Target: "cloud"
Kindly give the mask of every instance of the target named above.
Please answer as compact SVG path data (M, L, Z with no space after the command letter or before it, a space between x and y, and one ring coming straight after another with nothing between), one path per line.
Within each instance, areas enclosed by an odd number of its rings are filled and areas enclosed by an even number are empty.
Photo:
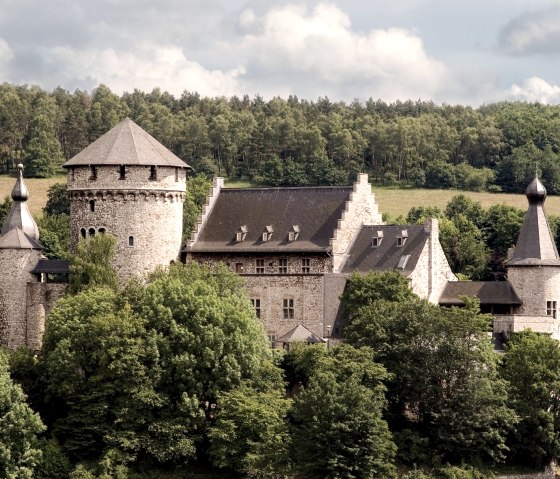
M243 73L242 67L225 71L207 69L198 63L187 59L181 49L175 46L160 47L142 46L131 52L116 51L110 48L99 50L77 50L67 47L58 47L44 50L43 60L50 64L57 65L59 78L64 78L68 81L77 81L81 83L90 83L92 87L104 83L115 92L131 91L135 88L148 92L157 87L179 96L184 90L196 91L205 96L230 95L238 93L238 79Z
M531 77L531 78L524 80L521 86L515 84L508 90L507 94L510 99L515 100L533 102L537 102L545 104L560 104L560 86L549 83L538 77Z
M517 17L512 20L504 27L500 33L498 43L499 50L505 53L515 55L549 54L556 55L559 53L558 46L560 43L560 5L551 9L541 10L533 12Z
M0 66L3 66L8 63L13 59L14 55L12 50L9 45L7 41L0 37Z
M427 54L421 38L409 30L396 28L376 29L365 32L353 32L349 16L332 3L320 3L311 11L301 5L287 5L272 8L260 16L251 10L245 10L239 17L241 40L236 44L230 46L230 51L245 63L248 78L258 78L268 91L279 93L287 90L292 93L316 96L331 94L348 99L355 97L366 98L370 96L393 100L397 98L432 98L446 81L447 72L444 65Z

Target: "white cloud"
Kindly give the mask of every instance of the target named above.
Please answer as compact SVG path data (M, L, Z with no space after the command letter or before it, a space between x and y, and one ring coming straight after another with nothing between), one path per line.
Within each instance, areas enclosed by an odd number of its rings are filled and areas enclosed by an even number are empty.
M556 104L560 103L560 86L549 83L538 77L531 77L531 78L524 80L521 86L514 84L507 92L510 99L515 100L533 102L537 102L545 104Z
M184 90L196 91L205 96L231 95L239 93L238 79L243 73L242 67L225 71L217 70L208 70L198 63L187 59L181 49L175 46L159 47L144 46L132 52L116 51L110 48L102 50L75 50L68 47L58 47L46 50L43 55L46 62L58 65L59 75L68 79L78 79L82 81L92 78L96 84L104 83L115 92L131 91L135 88L145 91L151 91L155 86L179 96Z
M6 40L0 37L0 66L2 66L8 63L13 59L14 55L12 50L10 46Z
M503 28L500 34L499 43L500 49L506 53L516 55L526 55L538 53L549 54L558 54L558 46L560 42L560 7L527 13L512 20Z
M366 32L356 32L352 30L349 16L332 3L320 3L311 12L301 5L289 5L273 8L258 18L252 11L244 11L238 21L243 33L241 41L229 47L246 65L249 74L268 79L267 89L278 94L279 90L288 88L295 94L315 92L315 96L333 93L346 99L356 97L382 97L388 100L399 98L432 98L446 81L447 72L444 65L427 54L421 38L410 30L395 28L377 29Z

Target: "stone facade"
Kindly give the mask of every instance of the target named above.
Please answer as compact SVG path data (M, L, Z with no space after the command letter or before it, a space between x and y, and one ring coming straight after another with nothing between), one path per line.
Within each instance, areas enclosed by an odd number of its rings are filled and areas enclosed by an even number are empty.
M134 276L144 277L158 266L164 266L178 259L181 246L184 195L186 190L184 169L171 167L157 167L157 177L150 180L151 168L143 166L126 166L123 180L120 168L100 165L95 167L95 176L90 167L71 167L68 177L68 188L70 200L70 213L71 241L73 248L81 238L102 232L113 234L117 238L114 265L121 281Z

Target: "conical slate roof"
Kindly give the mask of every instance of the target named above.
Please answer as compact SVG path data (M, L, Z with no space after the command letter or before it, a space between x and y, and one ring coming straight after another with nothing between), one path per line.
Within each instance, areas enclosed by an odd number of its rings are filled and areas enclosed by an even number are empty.
M526 194L529 204L525 217L512 258L508 261L507 266L529 266L533 265L548 266L560 266L560 259L558 253L544 210L544 202L546 198L546 189L536 176L526 190Z
M108 132L96 140L83 150L65 163L64 167L99 165L160 166L167 166L183 168L190 168L189 166L131 120L127 117Z
M18 164L18 176L11 195L14 201L1 229L0 234L3 237L8 234L11 230L18 229L24 234L33 242L37 244L39 240L39 233L37 225L28 208L27 201L29 194L23 178L23 165ZM20 241L11 241L15 244L20 244Z
M7 233L0 236L0 249L42 249L42 246L38 242L31 238L24 232L20 228L16 227L17 228L10 229Z
M303 342L308 343L324 343L325 341L300 324L281 337L276 340L276 342L285 343Z

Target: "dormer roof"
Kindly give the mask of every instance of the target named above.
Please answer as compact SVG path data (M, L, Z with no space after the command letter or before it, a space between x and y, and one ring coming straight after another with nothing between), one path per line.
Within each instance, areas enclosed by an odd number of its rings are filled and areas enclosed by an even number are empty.
M18 176L12 191L12 197L13 203L0 232L2 237L8 234L11 230L18 229L34 243L38 245L39 237L39 233L37 225L30 212L27 203L29 194L23 178L23 165L18 164ZM11 243L18 244L21 242L13 240L13 234Z
M515 249L511 258L506 264L506 266L560 266L560 260L553 236L550 229L546 216L544 208L544 202L546 198L546 190L544 186L537 177L527 187L526 194L529 205L526 213L524 222L520 231Z
M64 163L63 167L89 166L96 165L119 165L142 166L166 166L191 169L189 165L184 162L149 134L130 119L126 118L71 159Z

